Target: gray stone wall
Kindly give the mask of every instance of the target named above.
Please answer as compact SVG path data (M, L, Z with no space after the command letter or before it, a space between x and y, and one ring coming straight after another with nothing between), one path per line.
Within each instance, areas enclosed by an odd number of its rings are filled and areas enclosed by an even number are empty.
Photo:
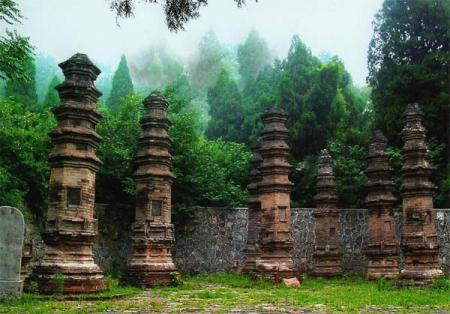
M180 228L176 228L176 238L177 242L173 250L174 260L180 270L185 273L199 273L236 270L243 264L247 225L247 209L199 208L189 223ZM341 241L343 252L343 268L346 273L364 274L367 266L367 260L365 256L365 248L367 244L367 209L345 209L340 212L341 236ZM292 213L294 246L294 262L302 272L310 272L314 266L312 256L315 244L313 209L293 209ZM441 266L446 273L450 275L450 210L437 210L437 218L436 223L439 237ZM397 225L397 240L400 244L401 226L401 212L396 211Z
M197 208L193 217L182 224L175 224L176 236L176 243L173 249L174 261L182 273L202 273L238 270L243 263L248 221L247 210L243 208ZM99 220L99 233L94 245L94 253L97 263L104 272L122 271L132 252L130 234L129 230L133 217L133 210L119 209L104 205L97 204L97 216ZM365 274L367 261L364 252L367 242L367 210L361 209L342 210L340 215L341 231L341 240L343 252L343 268L346 273L352 273ZM311 270L313 266L312 256L315 243L313 209L293 209L292 213L294 245L294 262L303 273ZM441 266L446 273L450 275L450 210L437 210L436 224L439 237ZM38 234L34 233L27 235L33 238L34 254L33 264L37 262L42 255L42 244ZM400 241L401 227L401 213L396 211L397 225L397 240ZM402 255L399 261L402 265Z

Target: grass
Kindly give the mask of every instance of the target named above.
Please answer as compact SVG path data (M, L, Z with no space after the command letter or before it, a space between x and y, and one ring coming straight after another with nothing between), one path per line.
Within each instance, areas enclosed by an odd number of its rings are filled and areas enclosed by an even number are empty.
M110 290L95 296L96 300L92 300L91 296L77 296L78 299L70 301L57 299L61 297L45 297L34 294L25 294L21 300L6 300L0 304L0 313L53 313L61 310L67 313L100 313L109 310L119 311L132 310L150 313L167 312L205 312L224 313L234 310L256 310L272 312L286 312L300 309L323 312L344 313L360 313L361 311L377 313L383 310L391 310L402 313L430 313L450 310L450 279L443 279L433 287L420 289L410 288L398 289L385 282L369 282L360 277L349 277L327 280L306 277L300 288L289 288L282 285L273 285L264 281L253 281L242 275L218 273L209 275L183 276L183 284L176 287L161 287L145 291L129 287L118 287L116 281L110 279L112 286ZM110 298L118 295L122 296L121 300Z

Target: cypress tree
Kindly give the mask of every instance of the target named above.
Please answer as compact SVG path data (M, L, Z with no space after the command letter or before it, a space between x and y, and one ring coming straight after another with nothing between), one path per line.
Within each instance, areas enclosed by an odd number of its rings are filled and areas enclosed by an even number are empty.
M56 106L59 102L60 101L59 96L55 88L59 83L60 85L60 79L55 75L52 79L48 87L48 90L45 97L43 104L43 108L45 109L50 108Z
M36 109L37 99L36 86L36 82L35 78L36 74L36 69L33 58L28 58L25 66L26 74L29 79L27 80L15 79L13 80L11 79L6 82L5 93L5 97L13 97L19 102L23 104L25 108L29 110Z
M117 69L113 77L111 94L106 103L107 108L112 112L116 113L119 111L122 100L133 93L133 86L126 59L124 55L122 55L121 60Z

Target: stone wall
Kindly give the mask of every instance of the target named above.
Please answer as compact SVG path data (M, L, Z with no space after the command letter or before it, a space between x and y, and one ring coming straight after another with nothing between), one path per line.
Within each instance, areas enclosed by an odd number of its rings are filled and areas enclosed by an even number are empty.
M248 218L246 208L231 209L227 208L197 208L193 217L181 225L175 221L176 243L173 249L173 258L179 270L184 273L199 273L238 270L243 264ZM99 234L94 245L94 254L97 263L104 272L122 271L132 252L129 228L133 218L133 209L123 208L119 209L101 204L97 204L97 217L99 221ZM343 268L345 273L364 273L367 263L364 252L367 242L367 210L351 210L341 210L340 216L341 230L341 240L343 252ZM294 263L304 272L311 271L313 266L312 256L314 248L315 238L313 230L314 222L312 213L313 209L293 209L292 213L294 244ZM440 249L439 260L445 273L450 274L450 210L437 210L437 217L436 221L439 238ZM39 235L31 234L34 250L34 264L42 257ZM400 241L401 227L398 223L397 241ZM396 216L397 223L401 222L401 213L397 211ZM399 262L402 266L402 255Z

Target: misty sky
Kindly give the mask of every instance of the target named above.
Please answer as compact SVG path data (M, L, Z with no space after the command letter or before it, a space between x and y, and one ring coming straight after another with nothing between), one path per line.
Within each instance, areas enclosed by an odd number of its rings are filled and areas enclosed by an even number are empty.
M226 44L235 44L244 40L250 29L255 28L279 57L285 58L293 34L298 34L315 55L324 52L336 54L342 59L357 85L364 85L367 74L367 51L372 32L372 22L374 14L381 8L382 0L260 0L256 3L249 0L246 7L238 9L233 0L211 0L209 5L201 9L199 18L188 23L185 31L174 33L167 30L162 7L158 4L138 4L135 18L119 21L121 27L117 27L115 14L109 10L108 1L102 0L18 0L22 13L26 18L18 29L20 33L31 37L31 42L40 52L53 56L59 62L66 59L76 52L87 53L91 58L116 67L121 54L125 53L130 58L150 45L165 45L177 55L187 58L195 53L201 36L211 28L215 31L219 40Z

